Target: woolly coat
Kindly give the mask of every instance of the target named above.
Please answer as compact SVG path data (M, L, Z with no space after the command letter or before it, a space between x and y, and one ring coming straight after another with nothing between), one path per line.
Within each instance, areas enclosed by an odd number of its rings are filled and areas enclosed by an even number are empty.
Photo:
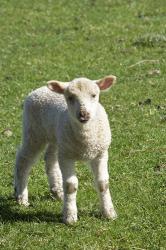
M36 143L47 144L56 144L57 146L59 155L68 159L90 161L95 158L101 156L108 148L110 144L111 140L111 133L107 115L102 105L98 103L97 111L95 119L91 120L86 124L80 124L72 122L69 115L67 106L66 101L63 95L53 92L46 87L42 87L30 93L25 101L24 110L24 136L28 136L36 139Z

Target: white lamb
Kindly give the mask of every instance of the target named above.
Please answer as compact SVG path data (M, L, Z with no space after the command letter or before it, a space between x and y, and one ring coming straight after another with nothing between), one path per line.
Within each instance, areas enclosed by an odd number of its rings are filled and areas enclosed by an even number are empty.
M100 90L106 90L115 82L116 77L111 75L99 80L93 81L86 78L79 78L69 82L61 82L53 80L48 82L48 87L42 87L30 93L25 102L24 108L23 125L23 136L22 145L17 154L15 170L15 192L16 198L19 204L28 205L28 191L27 187L28 181L28 177L32 164L34 164L36 158L43 148L47 146L45 158L46 164L46 171L51 192L58 198L64 200L63 211L63 219L64 223L70 224L77 221L77 214L76 197L78 186L78 181L75 173L75 169L74 165L75 161L85 161L89 163L95 178L96 186L100 197L101 211L104 217L115 219L117 216L115 211L113 205L109 189L109 177L107 164L108 160L108 150L111 140L111 133L107 115L103 107L99 102L99 96Z

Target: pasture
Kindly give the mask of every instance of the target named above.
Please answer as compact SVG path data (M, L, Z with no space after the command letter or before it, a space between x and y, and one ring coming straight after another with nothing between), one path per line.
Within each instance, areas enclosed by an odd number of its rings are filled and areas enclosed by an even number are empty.
M32 249L107 250L144 249L164 250L166 246L165 229L165 220L166 216L165 207L166 135L166 46L166 20L164 8L165 0L132 0L84 0L80 1L54 0L26 0L22 1L12 0L0 0L0 7L0 161L0 249ZM47 179L45 174L43 156L33 168L29 180L29 199L31 206L27 208L18 206L13 198L13 173L16 151L21 141L21 125L23 101L26 95L35 88L45 85L48 80L55 79L63 81L67 81L80 76L97 79L110 74L117 75L117 84L107 93L102 94L100 99L108 114L112 131L112 142L109 154L110 187L115 207L119 218L113 222L100 217L97 194L94 189L92 176L86 165L82 163L77 163L77 173L79 181L79 187L77 196L79 220L74 226L67 226L61 223L61 211L62 203L53 200L49 193Z

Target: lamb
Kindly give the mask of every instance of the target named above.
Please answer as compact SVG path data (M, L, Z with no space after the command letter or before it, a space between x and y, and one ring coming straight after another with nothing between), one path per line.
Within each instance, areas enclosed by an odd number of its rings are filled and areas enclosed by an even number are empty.
M117 216L112 201L109 189L109 177L107 164L108 160L108 150L111 140L111 133L107 115L104 108L99 102L100 89L102 91L109 89L116 80L115 76L110 75L98 80L90 80L86 78L79 78L75 79L70 82L62 82L54 80L49 81L48 85L35 90L29 94L25 101L23 117L23 135L22 144L17 154L16 158L14 182L15 194L17 202L28 207L28 177L31 167L34 163L39 153L46 147L45 159L46 165L46 171L51 192L54 196L63 201L63 221L67 224L71 224L77 221L77 212L76 197L78 186L78 181L75 173L75 169L74 165L75 161L85 161L90 165L94 176L97 190L99 194L102 215L107 218L115 219Z

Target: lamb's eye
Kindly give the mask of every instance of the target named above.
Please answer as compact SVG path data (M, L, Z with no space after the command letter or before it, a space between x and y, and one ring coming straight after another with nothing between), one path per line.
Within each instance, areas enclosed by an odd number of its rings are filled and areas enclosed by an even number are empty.
M91 97L94 98L96 97L96 94L92 94Z
M74 95L73 97L72 95L68 97L69 102L72 103L74 102Z

